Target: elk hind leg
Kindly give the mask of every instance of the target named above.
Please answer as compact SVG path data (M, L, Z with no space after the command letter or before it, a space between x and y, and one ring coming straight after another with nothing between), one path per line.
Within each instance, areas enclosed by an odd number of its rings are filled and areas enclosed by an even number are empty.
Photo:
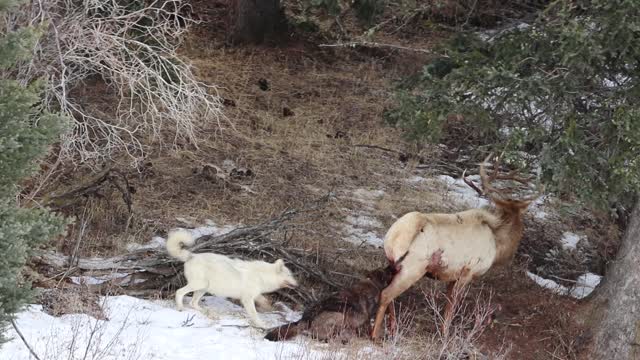
M395 306L395 302L396 301L392 300L389 305L387 309L387 318L388 322L387 325L390 336L394 336L396 332L397 328L397 324Z
M378 340L380 337L382 322L389 306L391 302L409 288L417 281L424 276L426 270L413 273L400 271L393 279L390 285L381 292L380 297L379 307L377 311L373 329L371 335L372 340Z

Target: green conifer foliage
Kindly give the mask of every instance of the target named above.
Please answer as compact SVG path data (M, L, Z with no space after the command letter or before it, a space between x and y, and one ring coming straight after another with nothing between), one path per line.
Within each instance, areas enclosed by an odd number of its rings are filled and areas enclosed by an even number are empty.
M5 339L2 335L4 328L12 317L29 299L31 292L30 286L21 279L21 271L31 251L44 242L61 233L64 226L64 220L43 209L26 208L18 206L17 198L19 181L32 173L35 169L35 160L46 154L49 145L57 139L65 123L61 117L42 111L39 107L39 84L22 85L11 79L11 66L17 62L27 60L38 34L33 29L21 29L16 31L0 34L0 328L0 345ZM16 3L9 0L0 0L0 12L8 11Z
M492 148L501 152L514 164L539 164L548 190L561 194L575 195L587 203L604 208L613 204L625 203L630 207L633 194L640 190L640 1L616 0L563 0L552 2L533 24L517 26L494 35L463 34L455 37L441 50L445 55L426 65L422 74L404 83L398 94L399 106L388 112L387 120L408 130L407 134L417 139L438 142L445 140L459 147L472 140L470 151ZM451 128L451 118L456 120L454 129L467 131L463 136L453 136L446 130Z

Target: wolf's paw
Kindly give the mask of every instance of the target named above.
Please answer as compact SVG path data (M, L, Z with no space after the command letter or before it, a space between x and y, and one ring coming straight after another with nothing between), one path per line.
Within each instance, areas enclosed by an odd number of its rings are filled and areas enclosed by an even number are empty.
M291 311L287 305L282 302L276 302L273 307L276 308L278 308L279 311L283 313L286 313Z
M260 312L264 312L264 313L268 312L272 312L274 311L274 307L271 304L267 303L265 304L258 304L258 306L257 307Z
M208 310L196 305L197 306L192 306L194 305L190 306L195 310L206 315Z
M201 309L200 311L208 318L213 320L217 320L219 318L217 313L214 311L210 309Z
M270 327L265 323L261 320L256 320L258 321L251 321L252 326L259 329L269 329Z

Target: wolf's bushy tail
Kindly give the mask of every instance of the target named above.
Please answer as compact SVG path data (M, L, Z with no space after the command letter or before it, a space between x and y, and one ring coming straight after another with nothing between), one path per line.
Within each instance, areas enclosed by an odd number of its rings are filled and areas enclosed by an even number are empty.
M192 246L195 242L195 240L191 233L185 230L177 230L169 233L168 238L166 244L167 252L173 257L185 262L191 258L192 254L191 252L183 248L182 249L182 245L187 246Z
M265 339L272 341L278 341L287 340L292 338L299 334L305 327L306 322L297 321L280 326L275 328L271 330L265 335Z

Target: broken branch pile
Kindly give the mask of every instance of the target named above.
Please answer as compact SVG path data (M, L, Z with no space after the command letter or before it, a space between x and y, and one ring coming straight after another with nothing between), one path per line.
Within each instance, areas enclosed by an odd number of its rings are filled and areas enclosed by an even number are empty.
M181 262L168 256L165 247L142 247L129 253L108 258L72 258L59 253L42 251L33 259L39 271L52 279L64 280L66 276L89 274L93 276L115 274L119 275L98 285L86 285L101 293L120 293L138 296L156 295L169 292L179 286L183 280L182 274L183 266ZM287 210L277 217L261 224L239 228L221 235L209 235L200 237L190 250L194 252L211 252L249 259L262 259L266 261L274 261L279 258L284 259L306 277L323 283L327 286L334 289L341 285L328 278L318 265L315 253L288 246L287 241L274 240L280 234L285 234L297 226L294 221L305 215L310 215L323 207L331 196L326 196L304 208L299 210ZM280 292L282 295L298 302L308 302L314 297L302 290L296 289L295 296Z

